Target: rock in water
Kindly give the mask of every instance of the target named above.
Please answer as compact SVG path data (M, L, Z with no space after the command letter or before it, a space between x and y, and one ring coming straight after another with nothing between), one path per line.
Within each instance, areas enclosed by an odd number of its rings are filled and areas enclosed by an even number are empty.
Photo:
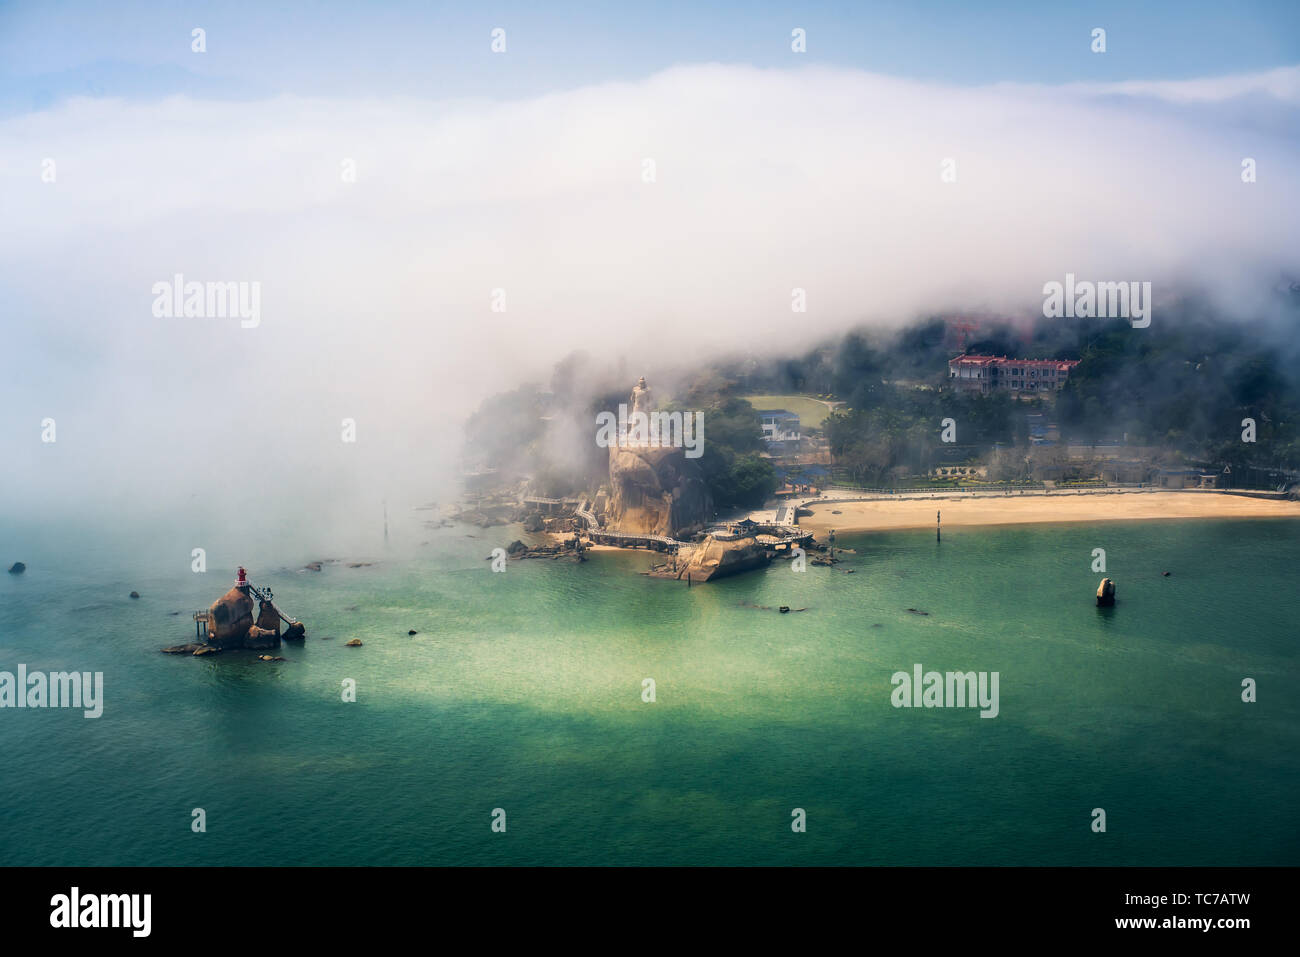
M264 649L280 647L280 634L254 625L249 628L244 641L244 647L251 649Z
M211 631L208 643L223 647L241 647L250 629L254 626L253 609L254 605L253 601L246 591L235 586L210 606Z
M690 551L686 564L674 577L684 581L689 573L692 582L701 582L735 573L766 566L770 560L765 548L752 537L744 537L733 540L720 540L710 535Z
M222 649L212 645L200 645L193 651L193 656L204 656L219 653Z
M346 646L351 647L361 647L363 643L360 639L355 638L350 640L346 644Z
M12 564L8 571L11 574L22 574L26 569L26 565L20 561Z
M138 599L141 597L137 591L131 591L129 595L130 599Z
M283 636L285 640L293 640L305 638L305 626L300 622L294 622L287 627Z
M161 649L161 653L172 654L193 654L197 652L199 648L204 647L201 643L188 643L180 645L166 647Z
M260 602L256 626L259 628L274 632L278 637L280 633L280 616L273 604L269 602Z
M1096 601L1098 607L1112 607L1115 603L1115 584L1110 578L1104 578L1101 582L1097 590Z
M408 630L408 636L414 636L418 634L419 633L415 630Z

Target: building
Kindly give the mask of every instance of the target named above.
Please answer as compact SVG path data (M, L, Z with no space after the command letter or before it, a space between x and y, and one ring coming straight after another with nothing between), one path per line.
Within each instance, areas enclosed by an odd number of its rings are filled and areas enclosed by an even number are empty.
M1201 469L1159 469L1156 478L1156 484L1162 488L1173 489L1216 488L1218 476L1214 473Z
M801 439L800 430L800 423L798 415L785 410L760 410L759 414L764 442L773 443L797 442Z
M966 391L986 393L997 391L1009 391L1021 393L1055 392L1063 386L1073 368L1078 365L1078 360L1049 360L970 355L964 353L949 360L949 383Z

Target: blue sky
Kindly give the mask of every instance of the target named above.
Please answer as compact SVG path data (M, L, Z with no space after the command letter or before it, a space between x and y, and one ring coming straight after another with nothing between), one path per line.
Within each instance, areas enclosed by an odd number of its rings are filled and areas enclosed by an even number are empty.
M435 2L27 3L0 2L0 109L9 114L44 109L69 95L147 98L179 93L210 99L253 99L283 93L317 96L519 97L611 80L634 80L676 64L715 62L759 66L830 65L963 85L1009 81L1044 83L1191 78L1251 72L1300 63L1300 2L1275 2L1010 2L979 4L949 0L891 1L872 3L439 3ZM790 51L790 30L797 26L808 31L808 53L799 57ZM507 56L489 53L489 32L495 27L507 29ZM1106 28L1108 52L1098 56L1088 49L1091 29ZM207 53L190 51L190 30L198 25L207 31Z

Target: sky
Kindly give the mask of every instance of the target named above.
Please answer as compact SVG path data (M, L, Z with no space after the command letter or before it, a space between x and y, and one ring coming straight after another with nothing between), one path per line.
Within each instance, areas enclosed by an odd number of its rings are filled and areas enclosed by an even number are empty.
M577 348L638 373L725 351L797 352L855 323L898 324L939 309L1038 309L1043 283L1065 277L1153 281L1157 309L1190 289L1243 316L1261 309L1278 277L1297 274L1300 4L955 4L0 4L0 310L6 347L0 354L0 457L14 466L0 510L11 514L139 512L253 515L277 521L372 520L384 499L411 504L448 493L466 416L486 395L547 378L553 364ZM188 281L260 284L260 322L156 315L154 285L180 274ZM792 289L806 292L807 313L791 314ZM40 442L45 418L57 421L57 442ZM791 51L793 29L806 30L807 52ZM1106 29L1105 53L1090 50L1095 27ZM343 419L355 421L356 442L341 441ZM505 52L490 50L495 28L505 29ZM204 29L205 52L192 50L192 29Z
M1053 3L1029 2L971 3L967 0L815 3L728 2L404 3L120 2L111 4L53 3L0 3L0 78L6 110L39 109L67 95L154 97L168 94L252 98L288 93L314 96L517 97L616 80L632 81L675 65L714 62L777 68L791 66L790 31L802 27L808 39L801 63L857 69L912 79L961 84L1093 82L1190 78L1259 71L1300 62L1300 6L1290 0ZM508 57L489 57L490 30L505 28ZM190 31L196 26L207 32L208 53L197 57L190 51ZM1091 30L1107 29L1107 53L1098 57L1090 51Z

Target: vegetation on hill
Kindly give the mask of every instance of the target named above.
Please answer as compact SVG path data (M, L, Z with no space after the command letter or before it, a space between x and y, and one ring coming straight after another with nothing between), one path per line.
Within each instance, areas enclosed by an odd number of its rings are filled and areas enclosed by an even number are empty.
M1149 328L1133 329L1126 321L1038 319L1017 323L981 323L963 350L972 354L1080 360L1060 394L1022 398L1006 391L982 396L955 389L948 379L947 361L961 351L947 323L932 318L892 332L853 331L794 357L722 360L680 371L675 409L704 412L704 454L698 461L717 505L760 506L776 487L775 473L763 447L756 408L783 407L801 415L801 424L822 426L838 473L862 485L891 485L946 465L978 461L988 467L990 480L1023 480L1069 463L1064 445L1125 445L1149 465L1195 464L1243 476L1273 477L1280 470L1300 470L1300 344L1293 334L1300 310L1293 293L1284 306L1292 312L1289 323L1224 320L1191 301L1156 314ZM551 391L526 387L488 399L467 425L467 459L473 463L518 468L556 495L594 487L604 480L608 457L592 441L594 414L627 401L627 383L590 388L591 364L578 354L557 365ZM1031 444L1026 415L1036 412L1059 427L1061 445ZM846 404L816 423L813 410L827 411L813 396L829 395ZM956 441L941 441L945 420L951 419ZM1254 442L1243 441L1245 419L1254 420Z

